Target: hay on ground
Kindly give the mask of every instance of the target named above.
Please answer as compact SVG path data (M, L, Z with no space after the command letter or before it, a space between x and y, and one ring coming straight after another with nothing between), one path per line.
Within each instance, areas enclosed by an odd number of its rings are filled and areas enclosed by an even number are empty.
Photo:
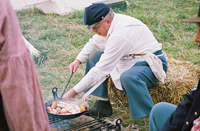
M176 60L172 58L168 60L168 70L166 76L165 82L163 83L160 82L149 89L150 94L155 104L159 102L168 102L176 105L183 101L183 97L185 93L190 93L191 91L195 86L198 82L200 74L200 69L198 69L198 66L193 64L192 62ZM118 104L124 107L128 105L128 101L126 96L123 91L116 89L111 79L109 78L108 84L109 94L110 100L115 102L115 104Z

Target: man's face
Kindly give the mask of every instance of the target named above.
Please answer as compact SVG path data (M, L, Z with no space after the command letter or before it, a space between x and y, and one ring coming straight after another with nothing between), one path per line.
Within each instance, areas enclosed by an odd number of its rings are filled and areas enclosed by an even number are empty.
M198 43L198 47L200 47L200 23L197 23L198 30L197 31L197 32L194 37L194 41Z
M107 36L107 33L109 29L111 21L110 23L110 19L106 19L104 20L103 20L100 22L94 27L92 29L93 32L101 36L105 36L103 37Z

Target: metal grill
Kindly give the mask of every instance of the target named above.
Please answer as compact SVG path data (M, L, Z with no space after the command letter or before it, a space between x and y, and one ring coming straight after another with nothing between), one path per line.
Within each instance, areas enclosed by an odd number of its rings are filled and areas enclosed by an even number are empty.
M65 131L105 131L121 131L121 119L116 119L114 124L110 122L108 122L102 119L94 117L87 113L83 115L74 119L62 119L54 118L50 116L48 116L49 118L49 123L51 128L63 129L61 130Z

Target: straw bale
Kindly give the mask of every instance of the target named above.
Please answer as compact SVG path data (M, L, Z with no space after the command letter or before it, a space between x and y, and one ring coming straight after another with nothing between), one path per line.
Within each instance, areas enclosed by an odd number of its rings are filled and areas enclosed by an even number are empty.
M186 61L176 60L172 58L171 58L169 59L168 60L168 70L166 76L165 82L163 83L159 82L159 83L148 89L153 100L155 104L162 101L171 103L176 105L183 101L183 95L187 93L190 93L191 91L195 86L198 82L200 74L200 70L197 65L194 65L193 63ZM125 105L127 106L128 102L127 98L123 91L116 89L111 79L109 78L108 84L109 94L110 100L116 102L114 103Z

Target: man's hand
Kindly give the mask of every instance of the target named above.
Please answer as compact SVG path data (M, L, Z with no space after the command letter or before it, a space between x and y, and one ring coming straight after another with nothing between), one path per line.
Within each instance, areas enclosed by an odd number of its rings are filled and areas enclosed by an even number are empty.
M69 66L70 70L70 74L72 74L72 72L75 73L79 66L81 62L77 59L75 59L74 62L72 62Z

